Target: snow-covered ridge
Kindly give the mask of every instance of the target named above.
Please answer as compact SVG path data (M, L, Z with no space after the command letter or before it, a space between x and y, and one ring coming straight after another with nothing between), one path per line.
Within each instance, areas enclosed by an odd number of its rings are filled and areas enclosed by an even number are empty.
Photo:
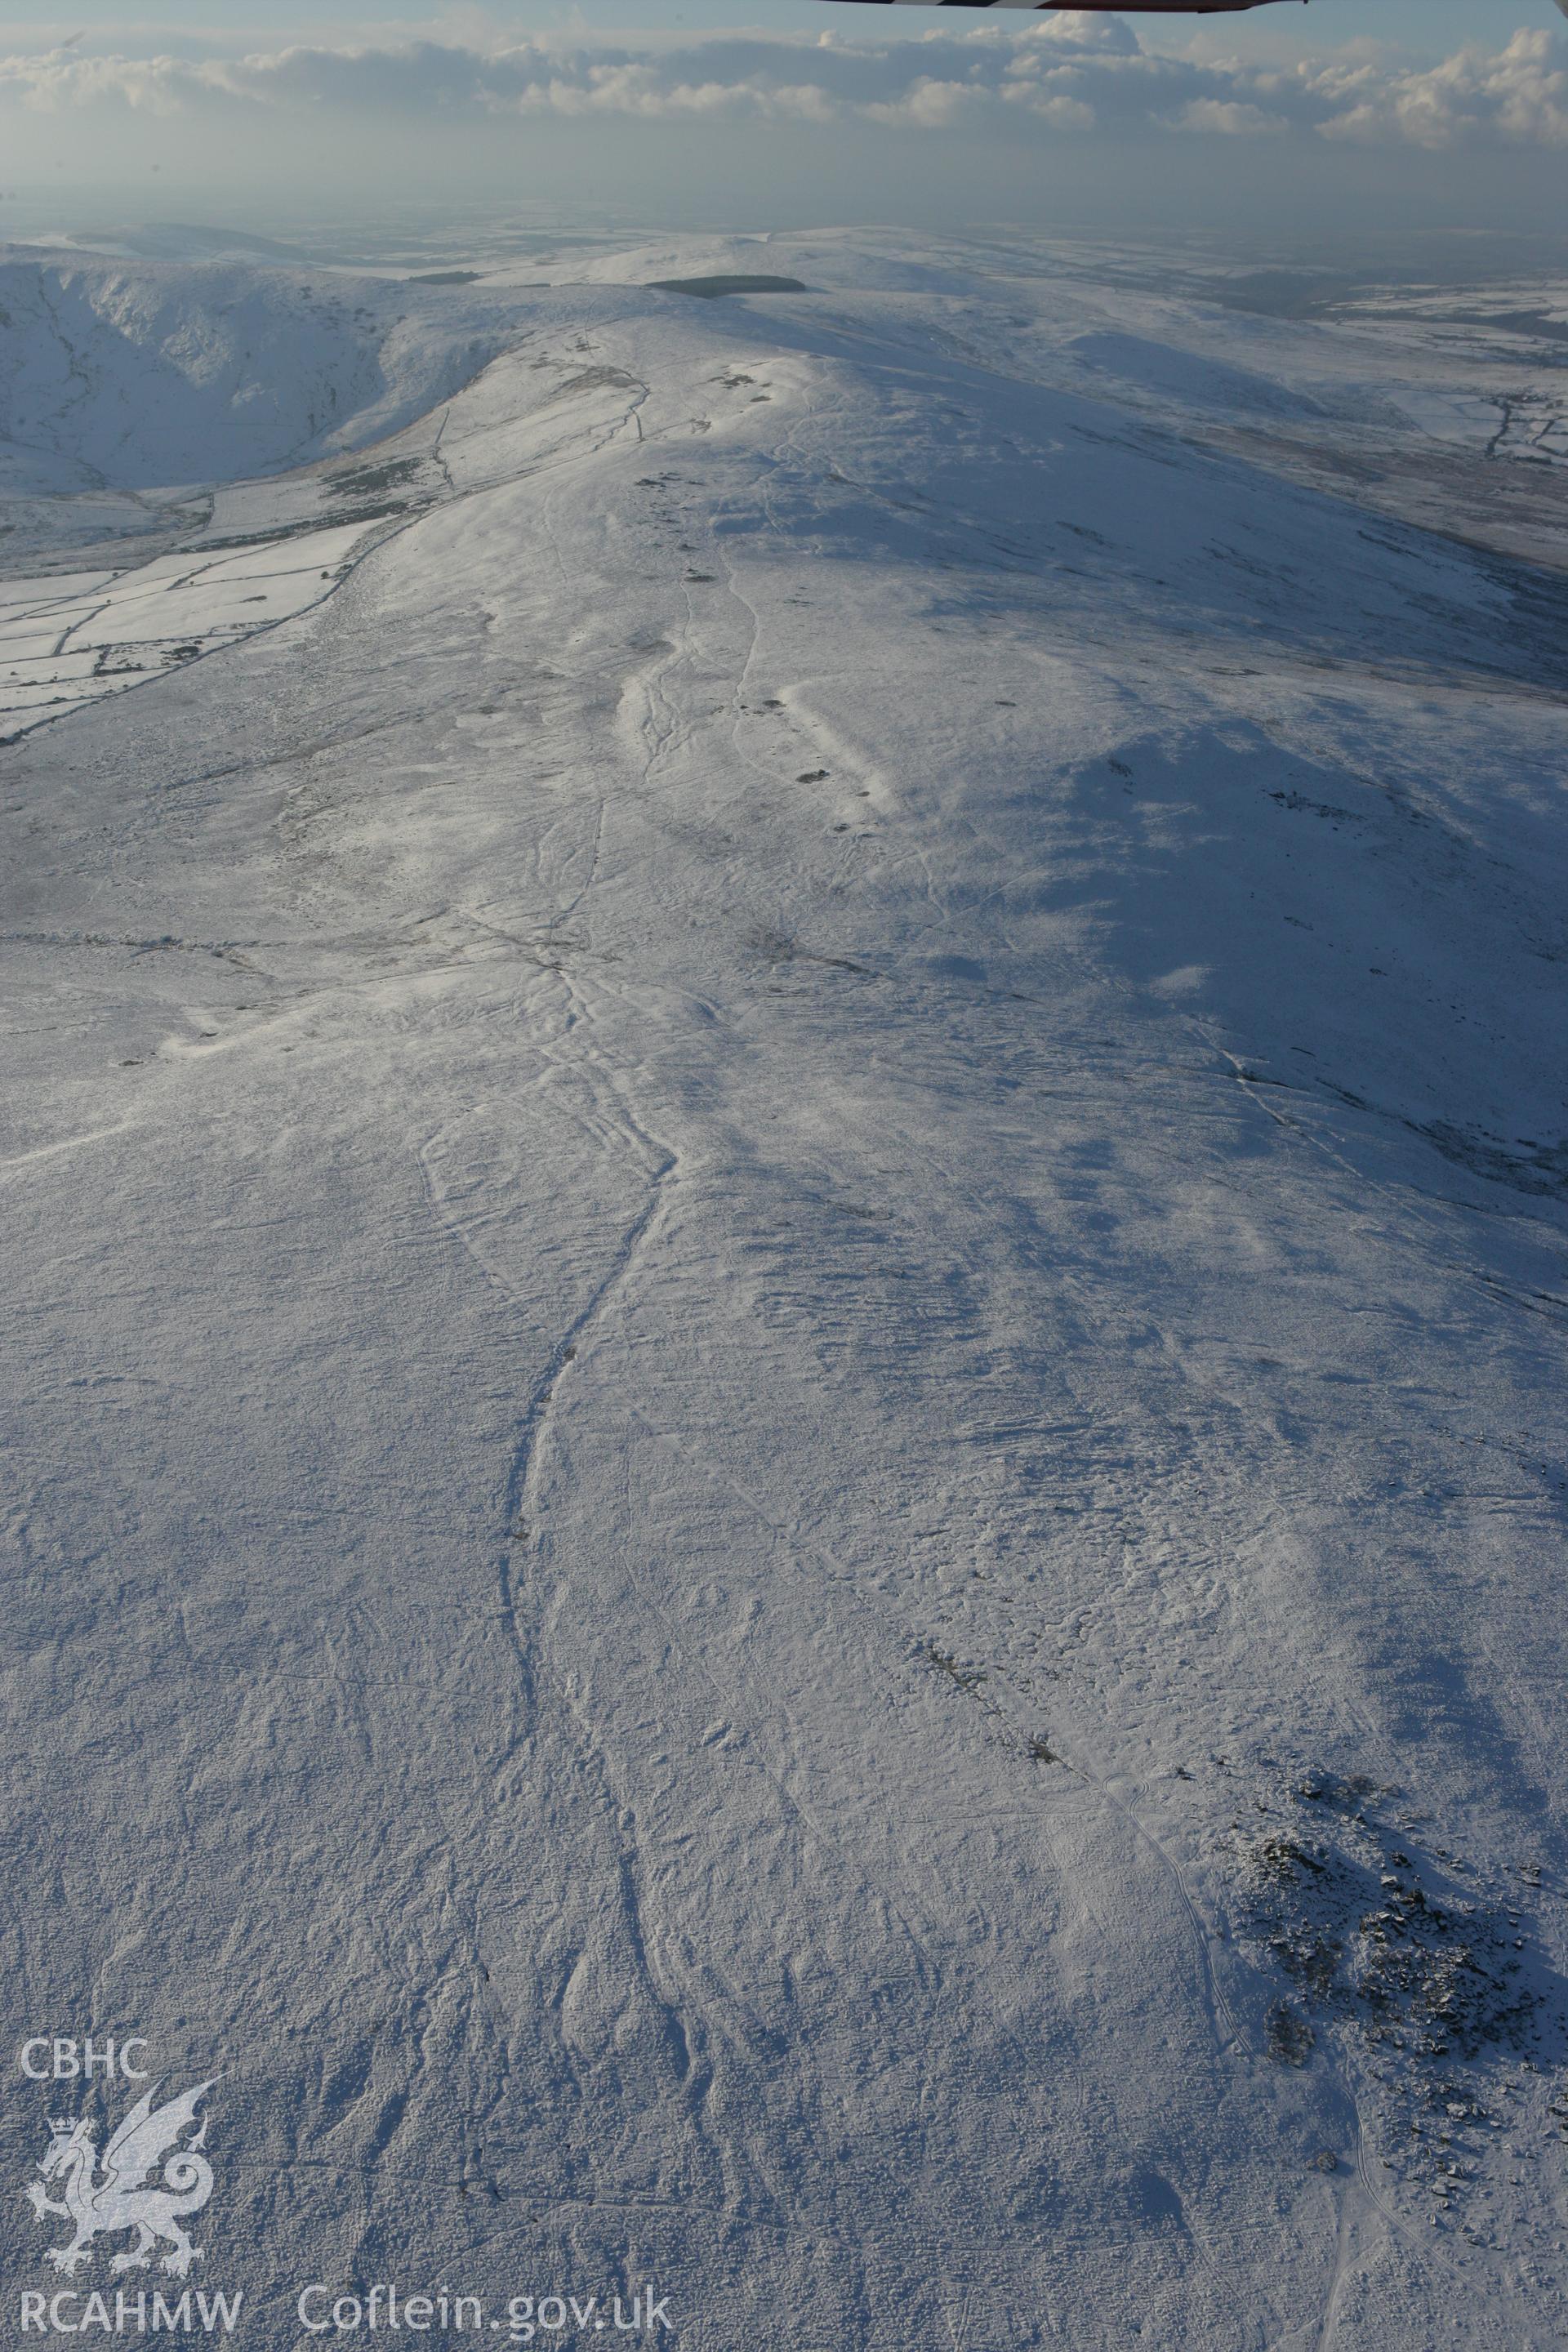
M17 2033L110 2019L223 2096L205 2275L291 2342L300 2283L372 2274L507 2296L654 2276L689 2351L1016 2352L1552 2352L1563 2342L1568 1927L1563 1720L1566 904L1563 581L1473 541L1510 488L1559 568L1558 467L1508 460L1465 406L1446 439L1412 416L1406 386L1552 385L1485 329L1447 358L1418 320L1264 320L1148 280L1140 259L888 236L775 239L765 268L812 290L693 300L651 281L763 273L741 240L608 255L576 285L434 292L510 305L507 349L377 444L219 484L8 500L48 541L0 584L0 634L21 707L3 749L8 852L0 864L0 1454L12 1570L0 1738ZM163 536L154 551L79 542L114 496ZM37 2285L47 2241L27 2218L0 2243L0 2288ZM10 2077L10 2147L46 2146L45 2087ZM1437 528L1388 520L1420 492Z

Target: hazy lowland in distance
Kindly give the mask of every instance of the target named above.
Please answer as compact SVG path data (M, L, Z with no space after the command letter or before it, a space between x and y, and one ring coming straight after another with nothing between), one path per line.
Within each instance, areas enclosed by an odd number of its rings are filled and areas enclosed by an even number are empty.
M9 1629L7 1946L15 2033L143 2036L166 2091L214 2082L193 2288L244 2294L237 2342L309 2343L300 2289L471 2294L504 2337L512 2297L658 2294L691 2352L1148 2346L1218 2352L1546 2352L1564 2337L1568 2016L1563 1779L1568 248L1552 236L1047 236L1037 227L734 230L390 208L374 223L14 204L0 259L0 947ZM17 2186L4 2293L175 2290L163 2273L45 2268L68 2231L21 2202L58 2110L118 2120L123 2085L41 2086L12 2070L3 2116Z

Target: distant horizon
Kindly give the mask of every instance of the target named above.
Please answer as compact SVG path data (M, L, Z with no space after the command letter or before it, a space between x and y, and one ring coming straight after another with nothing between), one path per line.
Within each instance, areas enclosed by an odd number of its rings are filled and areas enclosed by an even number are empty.
M720 216L649 218L630 213L568 214L501 197L367 205L362 217L341 206L325 221L316 200L301 195L290 205L258 194L174 184L151 203L136 185L105 186L69 194L44 187L0 193L0 247L47 247L58 238L84 254L121 246L148 258L198 257L173 251L183 236L224 238L306 267L384 268L400 250L428 267L487 264L498 250L521 251L530 245L636 247L664 236L773 239L803 235L901 229L906 224L874 218L775 219L742 225ZM1372 235L1321 227L1134 224L1109 215L1054 229L1047 223L1000 217L953 224L950 234L1036 240L1046 249L1077 244L1124 253L1131 237L1165 267L1207 263L1339 278L1356 283L1412 281L1451 285L1568 273L1568 232L1462 224L1392 226ZM168 256L153 250L161 238L170 241Z

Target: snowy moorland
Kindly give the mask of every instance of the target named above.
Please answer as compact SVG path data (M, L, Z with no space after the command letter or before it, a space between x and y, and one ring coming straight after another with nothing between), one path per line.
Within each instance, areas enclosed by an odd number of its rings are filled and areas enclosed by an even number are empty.
M1568 298L1563 286L1362 289L1292 310L1240 271L1025 241L828 235L584 246L426 282L258 260L0 256L0 719L4 789L7 1964L13 2036L138 2035L169 2090L212 2078L200 2286L245 2293L237 2342L306 2344L299 2291L629 2297L652 2281L690 2352L1156 2347L1162 2352L1546 2352L1568 2325L1568 1853L1563 1824L1568 683ZM6 2296L62 2285L20 2193L60 2112L113 2124L122 2094L9 2074ZM113 2294L107 2237L70 2284Z

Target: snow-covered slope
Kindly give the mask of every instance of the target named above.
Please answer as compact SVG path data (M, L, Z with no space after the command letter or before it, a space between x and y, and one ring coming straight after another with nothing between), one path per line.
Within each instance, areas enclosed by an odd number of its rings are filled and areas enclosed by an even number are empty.
M17 488L147 489L262 474L379 438L422 415L472 376L504 338L493 312L433 300L428 290L380 280L287 275L243 265L108 267L19 255L0 265L0 439Z
M171 2087L215 2076L201 2286L246 2293L243 2341L301 2342L300 2289L474 2294L504 2341L510 2297L656 2293L690 2347L1544 2348L1563 2333L1563 604L1559 580L1302 481L1300 447L1214 437L1221 411L1429 461L1369 341L1293 325L1283 359L1220 313L1175 314L1037 249L788 238L669 241L516 304L483 371L362 457L230 486L144 576L112 560L5 586L0 630L33 646L52 593L92 661L93 698L13 708L6 765L5 1137L13 2035L136 2033ZM3 2121L20 2181L72 2089L11 2074ZM646 280L789 274L815 291L694 301ZM164 644L171 601L193 651L115 690L97 654ZM4 2253L7 2297L57 2284L30 2214Z

